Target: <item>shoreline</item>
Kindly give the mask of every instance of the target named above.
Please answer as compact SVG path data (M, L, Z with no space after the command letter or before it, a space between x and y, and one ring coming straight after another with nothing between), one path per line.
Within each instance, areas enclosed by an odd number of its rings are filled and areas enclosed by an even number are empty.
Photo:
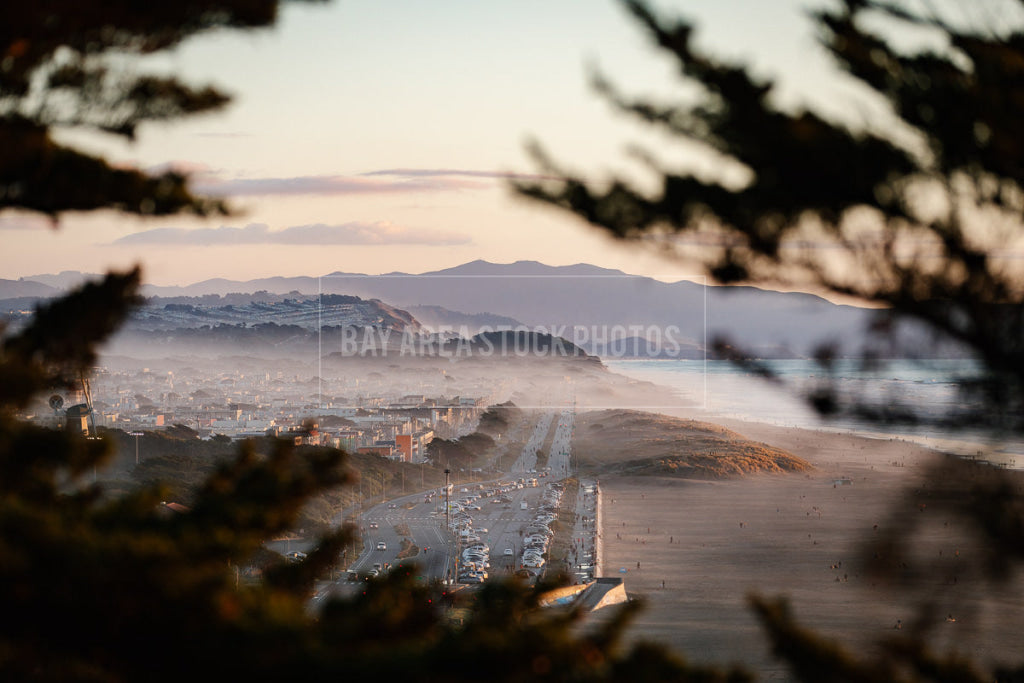
M690 419L719 425L744 433L740 426L754 425L769 428L855 437L883 441L895 440L946 455L986 462L1009 469L1024 470L1024 441L1008 441L988 443L980 439L955 439L945 435L927 435L865 428L861 429L849 425L841 426L825 423L808 425L795 423L786 423L754 415L717 412L683 402L672 405L663 404L646 406L624 405L618 408L624 410L635 410L684 419ZM596 410L602 408L586 406L585 410Z
M788 596L800 624L839 640L853 652L864 653L880 638L891 634L897 622L911 623L917 608L908 596L886 591L866 574L860 546L892 515L892 506L909 487L927 486L926 469L947 455L898 438L814 430L691 414L757 441L782 448L810 462L815 469L806 473L760 474L717 480L622 476L602 477L602 576L622 576L629 594L646 599L647 606L629 629L627 638L662 642L694 662L747 665L764 680L789 679L788 669L770 656L769 644L745 599L752 591L767 597ZM953 647L989 662L1014 649L1015 616L974 580L939 587L936 610L942 614L971 615L955 624L935 624L936 645ZM930 552L952 551L958 543L951 530L938 530L921 539Z
M766 383L748 375L708 372L706 363L728 363L728 361L685 361L648 359L629 361L602 359L609 371L637 382L648 382L675 399L648 406L620 406L714 423L754 423L786 428L854 435L884 439L897 438L928 448L972 459L987 460L999 466L1024 470L1024 438L996 440L985 434L967 434L936 430L926 433L916 433L913 425L897 426L888 431L876 425L860 425L855 423L835 424L820 420L792 390L772 388ZM749 411L733 412L722 407L723 398L750 393L772 403L780 402L786 407L783 411L787 418ZM645 367L657 363L675 364L682 363L704 364L704 371L693 375L649 373L641 371ZM728 385L711 388L708 380L729 381ZM740 400L739 405L751 407L749 401ZM628 366L636 362L641 372ZM733 409L737 404L729 400L728 405ZM715 397L714 405L708 404L711 396Z

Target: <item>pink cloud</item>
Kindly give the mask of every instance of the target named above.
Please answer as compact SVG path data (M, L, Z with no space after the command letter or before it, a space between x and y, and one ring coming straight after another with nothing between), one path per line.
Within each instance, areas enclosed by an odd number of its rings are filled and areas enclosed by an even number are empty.
M216 180L212 178L196 179L195 188L200 193L221 196L255 196L278 195L290 196L307 195L341 195L426 192L479 189L486 185L478 182L451 178L422 178L388 179L342 176L302 176L289 178L258 178L227 180Z
M502 172L456 169L424 169L402 168L377 170L353 176L335 175L222 179L202 168L198 168L194 178L194 189L203 194L219 196L274 196L388 194L456 191L486 189L494 186L493 180L530 179L543 179L543 177ZM182 165L175 165L174 168L189 169Z
M121 246L160 245L194 246L238 245L261 245L266 244L304 246L325 245L386 245L409 244L432 246L448 246L469 244L472 240L464 234L446 231L408 228L385 222L366 223L353 222L339 225L316 224L295 226L273 231L265 224L252 224L242 227L221 226L216 228L185 229L181 228L158 228L130 234L116 240L111 244Z

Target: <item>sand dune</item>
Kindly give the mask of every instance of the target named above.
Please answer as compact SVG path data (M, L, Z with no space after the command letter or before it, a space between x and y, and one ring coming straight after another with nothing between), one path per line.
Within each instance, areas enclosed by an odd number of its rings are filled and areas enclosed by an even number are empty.
M661 475L703 479L715 479L761 472L796 472L810 470L811 464L784 449L749 439L720 425L640 411L615 409L580 413L577 418L574 440L580 471L586 474L606 476L617 473L637 475Z
M856 649L869 647L880 637L892 636L898 619L907 624L917 614L915 598L888 590L867 577L860 547L889 522L893 503L900 500L906 487L926 487L925 469L942 456L907 442L725 421L722 425L753 440L778 447L812 464L814 469L792 473L751 475L715 480L622 476L604 477L603 574L624 577L629 593L648 598L648 606L632 629L632 636L667 642L693 660L722 663L743 662L765 680L786 679L789 672L769 655L767 642L745 600L752 590L768 596L788 595L799 621ZM944 574L925 586L936 600L936 615L957 615L955 623L937 619L932 632L933 642L994 662L1000 653L1019 654L1017 607L1020 594L991 596L977 580L964 578L954 583ZM966 547L954 527L935 524L921 540L924 553L955 553ZM965 551L961 561L971 563L970 554Z

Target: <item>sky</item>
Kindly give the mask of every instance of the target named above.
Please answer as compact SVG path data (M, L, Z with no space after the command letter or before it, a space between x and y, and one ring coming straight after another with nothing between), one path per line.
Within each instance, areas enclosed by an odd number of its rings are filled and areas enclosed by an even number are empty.
M58 138L107 155L112 161L156 169L171 165L192 171L196 189L228 197L242 214L205 220L182 217L143 219L106 212L65 216L56 231L44 220L24 214L0 214L0 277L12 279L67 270L94 272L142 264L146 281L157 285L186 284L212 278L243 280L269 276L321 275L335 271L373 273L431 271L478 259L501 263L532 259L556 266L584 262L669 280L700 273L653 251L613 241L569 215L515 196L507 176L540 172L526 149L531 140L539 142L560 165L600 181L612 172L640 173L625 151L634 143L656 151L671 163L698 167L709 162L691 147L678 146L613 111L590 87L587 76L596 65L627 93L671 99L683 94L668 62L615 0L518 0L511 2L388 0L336 0L328 4L286 5L275 28L253 32L221 31L197 37L171 53L146 62L139 70L172 71L194 84L215 83L235 96L228 110L167 124L147 124L133 143L66 131ZM779 79L781 101L844 108L853 95L836 79L804 13L811 3L786 0L683 0L657 3L658 8L696 21L699 43L720 55L755 65L755 73Z

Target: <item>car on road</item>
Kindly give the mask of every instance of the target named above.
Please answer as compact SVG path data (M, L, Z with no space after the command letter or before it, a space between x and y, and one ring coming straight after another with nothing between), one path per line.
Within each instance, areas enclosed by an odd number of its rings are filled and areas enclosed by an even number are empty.
M388 510L389 509L397 509L397 504L391 503L387 505Z
M378 523L374 522L370 522L368 526L369 526L369 529L377 529L378 527Z
M385 551L387 550L387 546L386 542L382 540L383 541L378 541L376 545L376 549L379 551Z
M511 548L505 548L504 552L503 553L504 556L514 556L514 550Z

